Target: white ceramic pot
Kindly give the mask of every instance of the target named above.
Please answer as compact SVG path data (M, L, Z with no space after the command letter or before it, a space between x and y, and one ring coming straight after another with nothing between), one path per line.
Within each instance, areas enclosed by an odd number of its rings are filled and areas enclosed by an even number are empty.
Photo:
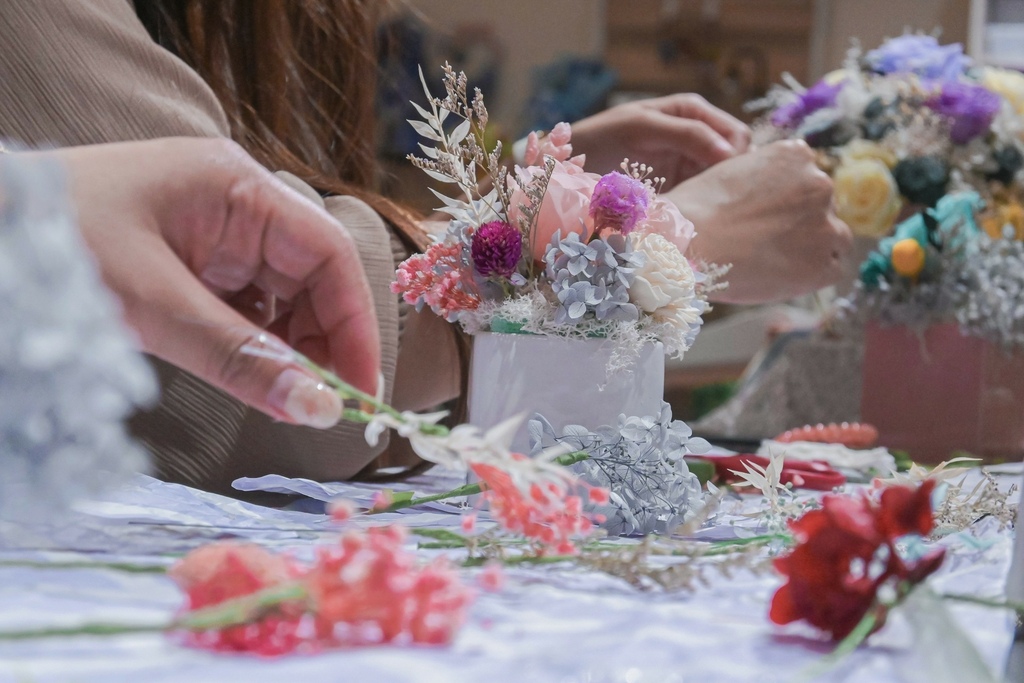
M541 413L557 431L570 424L579 424L591 429L604 425L617 423L619 415L640 416L659 415L664 394L665 360L663 345L653 342L644 347L635 366L623 371L609 374L607 370L613 344L605 339L570 339L522 334L481 333L475 336L470 376L469 417L471 423L486 429L511 416L524 413L528 419L535 413ZM511 445L514 452L529 453L528 433L525 420Z

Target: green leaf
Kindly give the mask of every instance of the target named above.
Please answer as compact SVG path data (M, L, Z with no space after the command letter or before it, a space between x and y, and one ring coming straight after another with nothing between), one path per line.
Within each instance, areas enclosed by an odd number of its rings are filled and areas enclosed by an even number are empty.
M441 541L457 541L463 543L467 542L465 537L454 532L444 529L420 528L410 529L413 534Z

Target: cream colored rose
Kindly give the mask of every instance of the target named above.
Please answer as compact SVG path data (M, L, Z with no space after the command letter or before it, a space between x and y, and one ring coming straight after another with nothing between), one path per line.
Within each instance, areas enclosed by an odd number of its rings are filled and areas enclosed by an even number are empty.
M871 141L858 139L850 142L842 149L841 155L843 162L865 159L875 159L885 164L887 168L891 169L896 166L898 160L893 152L879 144Z
M1017 113L1024 115L1024 74L1016 71L992 67L988 67L983 70L982 83L984 87L1006 99Z
M891 228L901 208L901 198L895 181L885 163L877 159L846 159L833 174L835 195L836 213L851 229L857 236L876 237L886 234Z
M644 256L644 265L635 270L635 279L629 290L630 301L660 322L668 322L679 328L686 328L699 322L701 313L694 305L696 297L694 273L688 261L675 245L658 233L647 233L638 236L633 248Z

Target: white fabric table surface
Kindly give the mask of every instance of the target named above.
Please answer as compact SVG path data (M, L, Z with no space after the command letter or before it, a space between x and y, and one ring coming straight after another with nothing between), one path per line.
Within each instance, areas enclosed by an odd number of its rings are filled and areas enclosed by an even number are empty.
M0 683L215 681L368 681L592 683L694 683L787 681L830 649L808 629L775 627L767 620L768 601L781 580L776 575L717 577L693 594L642 593L614 578L565 565L506 570L506 587L499 593L480 593L467 622L450 648L379 647L273 659L207 653L181 647L160 634L0 642ZM313 544L331 541L333 529L323 515L268 509L139 476L131 486L88 508L79 525L56 527L43 534L12 536L0 553L0 629L69 626L89 621L154 623L168 619L180 607L182 596L169 579L159 574L130 574L107 569L45 569L3 566L4 560L127 560L169 565L173 557L214 538L238 536L307 557ZM944 539L950 555L932 583L938 590L994 596L1001 593L1012 552L1012 534L983 519L970 538L955 536ZM850 683L908 680L917 667L907 623L896 616L882 632L822 680ZM994 672L1002 672L1013 637L1014 619L1006 612L955 603L951 612ZM372 495L372 487L343 484L323 485L280 478L246 481L246 488L296 490L316 498L342 493L353 499ZM458 527L458 516L436 509L377 516L374 525L394 518L409 526ZM415 482L419 492L453 483L428 476ZM712 535L732 536L726 520ZM1006 475L1007 485L1020 478Z

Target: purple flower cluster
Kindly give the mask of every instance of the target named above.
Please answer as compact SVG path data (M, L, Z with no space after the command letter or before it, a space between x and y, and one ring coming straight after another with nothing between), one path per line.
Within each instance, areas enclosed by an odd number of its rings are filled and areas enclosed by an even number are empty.
M928 106L938 113L949 118L952 125L950 135L952 143L962 145L988 132L995 116L998 112L1001 105L1001 98L996 94L983 87L957 81L950 81L942 84L941 92L927 102Z
M798 96L796 100L780 107L772 114L772 124L778 127L793 128L800 125L807 116L819 110L834 105L838 93L842 90L845 80L835 84L830 84L822 80Z
M954 80L964 73L971 62L963 53L962 45L957 43L943 46L933 36L906 34L897 38L891 39L878 48L869 52L866 56L866 60L872 69L881 74L900 73L913 73L927 79Z
M473 264L479 274L485 277L497 277L510 278L517 270L522 253L522 238L520 232L508 223L499 220L486 223L480 226L471 239L471 256Z
M641 221L646 217L650 198L648 188L643 182L618 172L611 172L601 177L594 188L591 199L589 212L595 221L595 228L599 231L605 228L610 228L628 234Z

